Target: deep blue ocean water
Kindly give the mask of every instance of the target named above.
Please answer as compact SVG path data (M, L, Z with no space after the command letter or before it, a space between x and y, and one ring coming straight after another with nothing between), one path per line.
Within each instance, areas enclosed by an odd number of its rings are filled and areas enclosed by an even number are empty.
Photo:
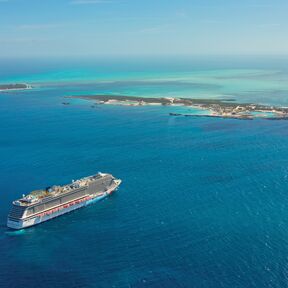
M288 155L288 122L262 120L246 121L200 118L170 117L168 107L130 107L100 106L93 109L89 103L79 101L67 106L62 105L63 97L78 89L78 93L90 92L99 87L76 84L68 86L54 80L52 84L29 91L0 93L0 173L1 177L0 228L0 287L184 287L288 287L288 211L287 207ZM113 196L94 205L20 232L12 232L5 227L11 201L32 190L55 184L64 184L99 171L109 172L123 180L121 187ZM5 79L20 77L27 79L36 77L22 66L12 71ZM124 90L130 91L131 85L121 83ZM33 72L37 68L51 75L36 63ZM143 89L143 83L138 83L136 91ZM287 101L283 91L281 103Z

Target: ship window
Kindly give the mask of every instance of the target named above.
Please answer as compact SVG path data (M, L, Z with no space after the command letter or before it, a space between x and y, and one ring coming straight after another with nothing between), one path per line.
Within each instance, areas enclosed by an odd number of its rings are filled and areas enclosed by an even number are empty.
M27 216L29 216L33 214L34 212L34 208L29 208L27 212Z

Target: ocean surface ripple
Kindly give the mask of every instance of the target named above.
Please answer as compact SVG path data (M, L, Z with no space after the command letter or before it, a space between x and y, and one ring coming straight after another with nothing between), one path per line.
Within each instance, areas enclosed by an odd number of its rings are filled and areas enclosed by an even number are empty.
M170 118L165 107L123 107L103 106L93 109L86 103L77 103L67 106L61 104L60 89L0 94L0 165L1 179L0 240L1 253L0 266L0 287L203 287L288 287L288 216L287 201L288 121L243 121L199 118ZM11 201L29 191L53 184L65 184L73 179L99 172L109 172L122 179L123 183L117 193L104 201L24 231L12 232L5 227Z

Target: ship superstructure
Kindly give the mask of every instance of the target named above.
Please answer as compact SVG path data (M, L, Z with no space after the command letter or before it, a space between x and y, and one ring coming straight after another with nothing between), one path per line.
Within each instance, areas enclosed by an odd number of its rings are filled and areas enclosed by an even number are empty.
M69 212L91 204L106 197L116 190L120 184L122 180L114 178L111 174L99 173L96 175L85 177L66 185L62 186L55 186L49 187L44 190L37 190L32 192L28 195L24 196L20 199L13 201L11 210L8 216L7 225L9 228L16 229L21 229L36 225Z

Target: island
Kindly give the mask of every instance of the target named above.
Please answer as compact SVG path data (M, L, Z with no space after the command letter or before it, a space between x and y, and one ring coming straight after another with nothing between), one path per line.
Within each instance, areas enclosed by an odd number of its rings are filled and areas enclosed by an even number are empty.
M21 90L30 89L32 88L31 85L24 83L14 83L12 84L0 84L0 91L15 90Z
M155 105L170 106L183 106L193 108L198 110L202 113L193 113L189 114L185 113L168 113L172 116L209 117L237 119L252 120L256 118L262 118L270 120L288 120L288 107L282 107L249 103L239 103L234 100L236 99L202 99L180 98L176 98L168 97L158 98L117 95L85 95L83 96L67 96L64 98L74 98L94 101L96 105L103 104L133 106Z

